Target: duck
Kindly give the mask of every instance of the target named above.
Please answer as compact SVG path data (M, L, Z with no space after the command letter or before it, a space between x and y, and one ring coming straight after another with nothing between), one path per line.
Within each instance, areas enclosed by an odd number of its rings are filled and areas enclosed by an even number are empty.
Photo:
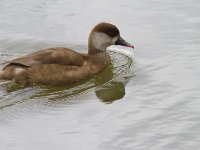
M57 47L42 49L37 51L15 59L6 62L6 64L0 71L0 80L10 80L19 83L33 83L47 85L62 85L71 84L82 80L86 80L100 73L107 67L111 64L111 59L109 54L106 50L108 46L115 45L119 45L129 47L134 49L134 46L127 42L120 36L120 32L118 28L114 25L110 23L102 22L94 26L89 35L88 42L88 53L84 54L83 53L79 53L69 48L61 47Z

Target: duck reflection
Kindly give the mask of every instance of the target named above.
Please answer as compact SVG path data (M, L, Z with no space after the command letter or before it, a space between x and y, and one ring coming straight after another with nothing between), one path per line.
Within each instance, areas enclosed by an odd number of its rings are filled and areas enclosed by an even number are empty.
M21 95L21 99L19 96L17 100L13 100L13 102L21 101L25 101L33 99L36 99L40 101L45 101L44 103L49 105L60 104L63 102L67 103L70 101L76 103L83 99L88 99L93 96L91 96L91 91L94 91L97 98L104 103L109 104L117 100L122 100L126 93L125 86L127 82L130 82L128 77L132 77L132 74L126 72L130 72L133 61L129 58L125 56L119 55L114 54L113 56L117 56L117 60L122 59L118 63L114 59L112 65L108 66L103 72L95 76L89 80L81 81L71 85L61 86L46 86L35 84L28 85L12 83L1 85L1 89L5 89L7 91L7 95Z
M110 83L110 84L103 85L101 88L96 90L95 92L97 97L101 100L106 103L112 103L113 101L118 100L123 98L125 94L125 87L123 83L119 82L113 82L115 81L111 82Z
M98 98L103 102L107 103L111 103L116 100L122 99L124 97L125 93L125 88L124 83L120 82L114 80L113 67L114 66L109 66L111 67L106 68L102 73L95 77L95 82L94 80L95 86L95 93Z
M12 92L16 92L30 87L34 88L35 92L34 94L30 95L29 99L34 98L48 97L49 101L57 101L61 100L66 99L69 97L72 97L82 93L85 92L90 89L94 89L96 95L98 99L99 99L103 102L107 103L111 103L116 100L122 99L124 97L125 93L125 88L124 83L120 82L114 80L113 70L113 66L109 66L101 73L90 80L81 82L68 86L50 86L32 85L34 84L28 85L12 83L5 85L1 86L6 89L6 91L10 93Z

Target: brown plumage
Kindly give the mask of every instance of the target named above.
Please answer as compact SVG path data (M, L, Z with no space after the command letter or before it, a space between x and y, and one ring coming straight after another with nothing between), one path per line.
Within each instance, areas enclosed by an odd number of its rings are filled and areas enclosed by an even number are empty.
M9 61L7 65L0 71L0 79L5 80L13 80L17 82L32 83L38 83L48 85L53 85L70 84L82 80L90 78L94 75L99 73L105 69L111 62L110 55L106 52L106 48L111 45L116 44L115 42L121 39L119 32L116 26L108 23L100 23L94 27L90 34L88 41L88 54L81 54L70 49L60 47L41 50L13 60ZM123 41L120 45L128 44ZM130 44L126 46L130 46Z

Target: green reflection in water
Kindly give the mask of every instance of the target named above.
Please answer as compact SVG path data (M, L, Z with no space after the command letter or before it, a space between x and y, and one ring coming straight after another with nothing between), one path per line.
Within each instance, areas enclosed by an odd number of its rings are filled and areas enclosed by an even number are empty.
M128 57L124 55L113 52L110 53L112 60L112 65L108 67L101 73L95 76L89 80L81 81L71 85L61 86L54 86L32 85L27 85L12 83L1 86L1 89L4 89L10 98L15 98L14 95L21 94L21 96L17 100L1 101L0 102L0 108L6 107L32 99L37 99L43 100L45 99L47 104L58 103L65 101L72 100L70 99L76 100L76 98L80 99L80 95L91 91L95 92L97 98L106 103L111 103L116 100L119 100L123 98L125 94L125 85L133 75L133 64L134 64L133 60ZM14 96L9 96L12 95Z

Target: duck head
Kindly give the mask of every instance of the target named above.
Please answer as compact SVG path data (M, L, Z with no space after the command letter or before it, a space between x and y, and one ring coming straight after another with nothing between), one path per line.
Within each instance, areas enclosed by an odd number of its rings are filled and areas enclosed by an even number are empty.
M134 48L134 46L125 41L120 35L120 31L119 30L116 26L109 23L99 23L93 28L89 36L88 45L88 53L91 54L97 53L101 51L106 51L106 48L112 45L120 45L129 47Z

